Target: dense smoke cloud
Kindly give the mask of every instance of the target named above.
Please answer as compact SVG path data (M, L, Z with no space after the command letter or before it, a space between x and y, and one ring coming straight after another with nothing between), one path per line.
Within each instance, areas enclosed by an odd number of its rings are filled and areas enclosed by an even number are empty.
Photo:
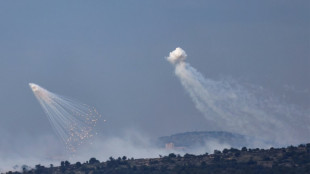
M174 51L170 52L169 57L167 57L167 60L173 64L178 63L185 61L185 60L187 56L186 52L181 48L179 47L177 47Z
M36 141L24 139L25 147L23 148L18 148L14 147L15 150L7 151L0 150L1 157L0 162L0 172L3 172L11 170L20 170L24 164L33 168L38 164L40 164L48 167L51 163L55 166L59 166L61 161L67 160L72 164L78 161L83 163L93 157L94 157L101 161L106 161L111 157L116 158L125 156L128 158L158 158L161 156L165 156L172 153L183 155L186 153L196 154L213 153L214 150L222 150L225 148L230 148L231 145L218 142L216 139L208 141L205 145L196 146L185 151L176 149L167 149L163 146L158 146L155 139L150 138L150 136L142 133L143 131L134 130L130 129L131 130L126 130L126 132L119 136L109 136L99 135L93 139L92 143L86 143L78 149L74 155L66 153L63 144L54 136L42 136ZM16 142L8 142L13 144ZM5 144L1 144L1 147Z
M306 111L294 106L286 104L269 95L261 88L246 86L239 83L233 80L214 80L206 78L188 63L185 62L186 54L181 48L177 48L171 52L167 60L175 66L175 74L180 79L181 83L190 96L198 110L203 113L206 119L216 126L219 130L223 130L243 134L253 138L254 146L257 145L261 146L266 145L280 146L293 144L304 143L309 141L310 123L309 116Z

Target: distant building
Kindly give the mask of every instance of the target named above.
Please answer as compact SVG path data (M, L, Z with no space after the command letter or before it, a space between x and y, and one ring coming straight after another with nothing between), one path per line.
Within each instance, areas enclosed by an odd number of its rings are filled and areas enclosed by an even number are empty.
M174 148L174 143L170 142L172 143L169 143L165 144L165 149L169 150L173 150L175 147Z
M170 143L165 144L165 149L168 150L182 150L183 151L187 149L184 147L177 147L173 144L175 143L170 142Z

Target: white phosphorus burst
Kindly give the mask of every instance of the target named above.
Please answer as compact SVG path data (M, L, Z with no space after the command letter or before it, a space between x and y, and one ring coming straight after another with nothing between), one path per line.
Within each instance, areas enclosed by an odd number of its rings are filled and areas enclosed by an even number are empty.
M71 99L55 94L33 83L29 83L30 86L35 96L39 102L46 114L53 128L58 135L65 144L68 151L74 153L78 147L84 143L93 136L93 128L95 127L98 120L101 116L94 107L91 107L85 104L80 103Z
M197 108L205 117L208 121L210 126L214 126L213 129L217 129L234 132L253 137L257 137L262 140L268 147L271 143L275 146L285 146L293 144L299 144L305 142L309 142L310 122L309 112L297 106L286 103L267 93L268 92L261 88L247 86L232 80L214 80L210 78L206 78L186 61L187 55L183 49L179 47L172 51L166 59L175 66L175 73L184 88L188 93Z

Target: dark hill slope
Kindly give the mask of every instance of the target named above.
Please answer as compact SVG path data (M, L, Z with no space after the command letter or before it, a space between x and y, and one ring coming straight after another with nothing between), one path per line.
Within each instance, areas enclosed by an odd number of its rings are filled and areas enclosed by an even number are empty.
M272 148L267 150L261 149L250 149L242 148L241 150L230 148L232 149L225 149L221 152L216 150L214 154L192 155L187 154L182 157L178 155L172 154L166 157L149 159L126 159L126 157L116 159L110 158L110 160L101 163L97 160L93 158L84 164L78 163L71 165L67 162L62 162L62 166L47 168L37 165L35 169L25 172L31 174L62 174L128 174L178 174L176 173L184 174L188 173L205 174L283 174L287 173L298 174L310 174L310 144L295 147L279 148Z

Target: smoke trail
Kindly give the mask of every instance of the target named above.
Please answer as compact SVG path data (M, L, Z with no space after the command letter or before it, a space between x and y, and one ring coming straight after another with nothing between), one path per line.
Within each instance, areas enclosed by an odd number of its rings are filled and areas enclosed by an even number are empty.
M93 136L92 131L101 115L97 112L95 108L86 105L70 99L58 95L50 92L36 84L30 83L30 86L34 94L48 117L49 120L56 133L57 133L66 146L68 151L74 153L78 147L84 143Z
M260 94L265 92L257 89L250 89L245 87L234 81L217 81L206 78L189 64L185 62L187 56L184 50L177 48L171 52L167 60L175 66L175 73L180 80L183 86L189 94L195 104L196 108L203 113L207 120L216 125L219 129L243 134L259 138L266 143L270 143L275 146L309 142L310 140L308 134L310 131L309 122L309 117L304 111L300 110L293 106L279 102L275 98L261 95Z

